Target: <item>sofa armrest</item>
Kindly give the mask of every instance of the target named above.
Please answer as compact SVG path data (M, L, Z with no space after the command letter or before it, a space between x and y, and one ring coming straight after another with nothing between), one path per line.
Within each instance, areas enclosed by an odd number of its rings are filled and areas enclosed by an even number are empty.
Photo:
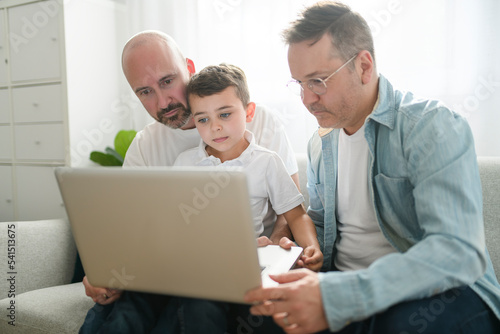
M483 213L485 229L486 243L496 274L497 278L500 279L500 157L478 157L478 163L482 186L483 202Z
M4 293L14 288L16 295L25 292L47 287L70 283L73 273L76 256L76 248L68 221L64 219L54 219L52 220L5 222L0 222L0 270L0 290L2 294L0 299L5 298Z

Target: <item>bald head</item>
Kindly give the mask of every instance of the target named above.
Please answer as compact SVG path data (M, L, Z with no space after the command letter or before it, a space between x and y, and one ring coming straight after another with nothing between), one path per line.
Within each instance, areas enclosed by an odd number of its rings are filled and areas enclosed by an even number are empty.
M130 38L125 45L123 49L122 56L122 67L126 76L127 62L128 58L130 54L134 52L134 51L143 47L158 46L162 46L167 48L176 59L174 60L184 62L186 61L180 49L174 39L170 36L160 31L152 30L146 30L138 33Z

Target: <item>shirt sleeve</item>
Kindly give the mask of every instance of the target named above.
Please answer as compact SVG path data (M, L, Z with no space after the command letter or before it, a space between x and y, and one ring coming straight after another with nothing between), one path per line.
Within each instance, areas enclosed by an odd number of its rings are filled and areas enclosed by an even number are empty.
M140 131L133 140L126 153L125 159L124 160L123 167L134 167L147 166L146 162L144 158L141 150L140 145L142 138L142 131Z
M304 202L304 198L300 192L292 179L289 175L280 157L276 153L271 153L266 172L266 183L271 204L275 212L279 215L287 212Z

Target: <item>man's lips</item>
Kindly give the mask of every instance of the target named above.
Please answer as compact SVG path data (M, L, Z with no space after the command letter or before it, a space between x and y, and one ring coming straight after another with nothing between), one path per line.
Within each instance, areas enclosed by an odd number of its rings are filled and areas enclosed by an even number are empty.
M179 108L176 108L172 110L163 114L162 113L162 117L169 117L173 116L178 112Z
M227 135L226 137L221 137L213 139L213 140L215 143L219 143L223 142L228 139Z

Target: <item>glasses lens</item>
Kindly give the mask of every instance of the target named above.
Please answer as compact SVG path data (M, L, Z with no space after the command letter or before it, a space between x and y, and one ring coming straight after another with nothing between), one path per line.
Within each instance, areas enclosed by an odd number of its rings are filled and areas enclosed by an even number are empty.
M319 79L310 79L308 82L308 86L314 93L318 95L322 95L326 93L327 88L325 82L322 80L318 78Z
M288 89L295 95L301 96L302 92L302 87L296 80L292 80L287 83L287 85Z

